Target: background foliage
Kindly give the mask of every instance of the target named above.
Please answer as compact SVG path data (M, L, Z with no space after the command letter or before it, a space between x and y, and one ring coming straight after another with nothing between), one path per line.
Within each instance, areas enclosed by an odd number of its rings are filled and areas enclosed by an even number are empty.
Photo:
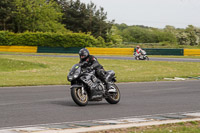
M37 45L64 46L71 46L73 41L73 46L78 46L82 45L100 47L132 47L138 44L152 44L156 47L158 43L161 46L172 47L199 46L200 42L200 28L189 25L184 29L176 28L172 26L166 25L166 27L162 29L140 25L115 24L113 19L112 21L107 20L107 12L105 12L103 7L98 7L92 2L86 4L79 1L81 0L0 0L0 30L7 31L11 31L0 35L1 40L1 44L8 45L13 45L15 44L20 45L35 45L35 42L40 43ZM90 36L89 35L94 37L89 37L90 39L89 43L86 36ZM64 34L67 34L66 38L62 38ZM15 35L14 33L25 33ZM73 38L78 35L78 39ZM69 39L69 41L65 40ZM76 33L73 35L71 34ZM41 38L38 40L36 39ZM66 42L63 44L61 43Z
M94 46L100 44L99 40L94 38L94 37L89 34L79 33L62 33L64 34L59 33L45 32L46 33L40 32L30 32L18 33L14 33L6 31L0 31L0 45L17 45L24 46L22 45L31 46L40 46L59 47L87 47Z
M135 26L129 26L125 24L115 24L114 27L116 29L114 33L121 36L123 41L123 42L132 43L159 43L165 45L163 44L168 44L168 43L176 45L188 45L192 46L199 45L200 43L200 28L189 25L184 29L175 28L175 27L167 25L164 29L161 29L150 27L134 25Z

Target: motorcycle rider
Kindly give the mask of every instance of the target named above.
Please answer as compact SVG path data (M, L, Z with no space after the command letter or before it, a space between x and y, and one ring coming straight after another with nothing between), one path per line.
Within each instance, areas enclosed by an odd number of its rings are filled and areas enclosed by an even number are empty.
M108 81L110 75L108 75L101 64L98 63L100 62L98 62L96 57L92 55L91 56L89 52L86 48L82 48L79 52L80 62L78 63L80 63L82 68L85 68L91 71L94 70L95 70L95 75L102 81L106 84L106 88L108 91L109 92L113 92L113 89L112 91L111 86L109 82ZM92 90L94 90L96 89L96 86L90 86ZM96 91L92 91L94 92Z
M136 51L138 55L139 53L139 57L142 53L142 50L138 44L136 47Z
M144 58L144 56L146 52L143 50L142 51L142 47L141 49L139 45L137 45L136 48L136 53L137 53L139 58Z

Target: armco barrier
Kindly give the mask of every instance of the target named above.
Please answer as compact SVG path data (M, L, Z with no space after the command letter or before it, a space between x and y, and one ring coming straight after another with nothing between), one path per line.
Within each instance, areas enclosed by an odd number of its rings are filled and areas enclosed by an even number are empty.
M17 52L32 53L36 53L37 51L37 46L0 46L0 51L3 52Z
M73 53L77 54L81 48L82 47L70 47L66 48L60 47L54 47L30 46L0 46L0 52L15 52L34 53ZM143 48L147 53L147 55L176 55L193 56L200 56L200 49L159 49ZM136 50L133 48L98 48L86 47L90 52L90 54L97 55L133 55L133 52Z
M184 49L184 56L200 56L200 49Z
M144 48L144 49L147 53L149 55L182 55L183 57L183 49L155 49L157 48L152 49L148 48Z
M88 51L89 49L90 54L97 55L132 55L134 50L134 48L95 48L87 47Z
M88 51L89 50L91 54L98 55L133 55L133 51L135 51L135 49L133 48L95 48L87 47ZM144 48L144 49L147 53L149 55L183 55L183 51L185 50L181 49L156 49Z
M81 48L82 47L70 47L66 48L62 47L44 47L38 46L38 48L37 52L40 53L78 53Z

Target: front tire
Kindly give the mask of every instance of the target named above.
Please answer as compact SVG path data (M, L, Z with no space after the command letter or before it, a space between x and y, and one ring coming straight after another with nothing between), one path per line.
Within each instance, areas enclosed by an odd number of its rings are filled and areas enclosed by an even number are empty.
M118 87L114 84L110 86L113 87L116 89L116 92L114 92L110 93L108 97L104 99L109 103L112 104L117 104L120 100L120 92Z
M149 60L148 56L145 57L147 61Z
M71 91L71 95L73 100L77 105L82 106L86 106L88 103L88 95L87 91L84 91L84 93L82 93L82 88L78 87L80 88L72 88Z

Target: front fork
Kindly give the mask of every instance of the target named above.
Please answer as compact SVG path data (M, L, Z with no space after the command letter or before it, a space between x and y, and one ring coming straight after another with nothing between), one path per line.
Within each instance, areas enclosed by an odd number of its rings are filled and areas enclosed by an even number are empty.
M81 87L81 91L82 95L85 95L86 94L85 91L84 87Z

